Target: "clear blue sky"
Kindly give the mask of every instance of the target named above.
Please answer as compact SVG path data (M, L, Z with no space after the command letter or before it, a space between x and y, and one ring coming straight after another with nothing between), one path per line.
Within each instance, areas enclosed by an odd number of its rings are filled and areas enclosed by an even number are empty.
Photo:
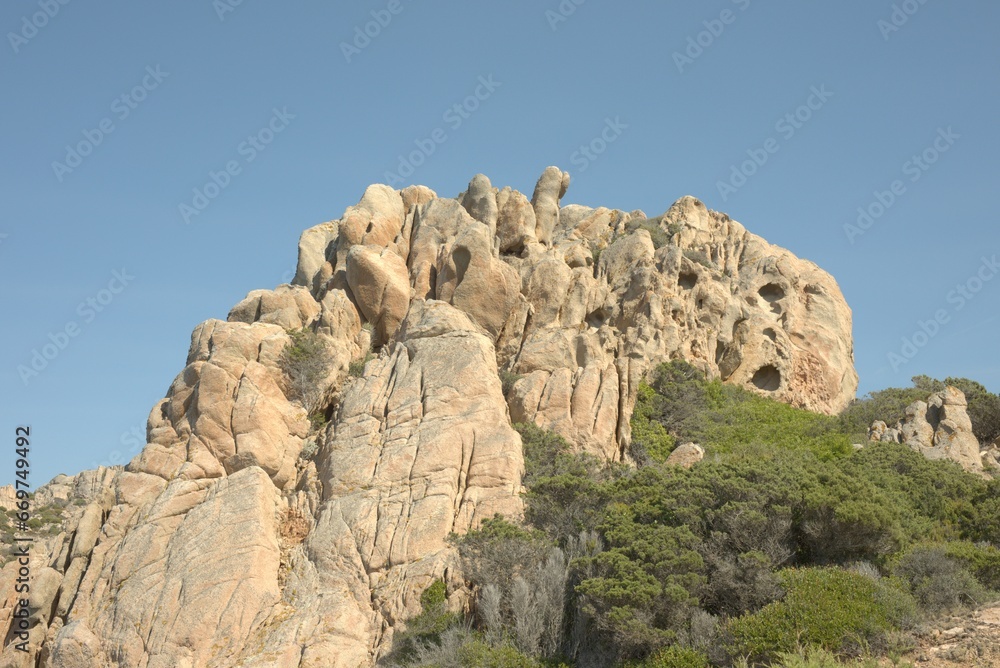
M188 3L70 2L63 4L21 0L0 7L0 80L3 88L0 244L0 424L11 449L15 424L34 427L33 484L89 467L131 447L122 434L142 429L149 410L182 368L192 328L207 318L222 318L247 292L289 280L301 230L339 215L428 137L434 149L408 179L454 197L477 171L528 193L544 167L556 163L574 176L565 202L660 213L681 195L693 194L771 241L819 264L837 278L854 312L855 351L862 391L907 384L913 374L969 376L999 391L1000 277L976 286L982 258L1000 253L996 200L1000 135L997 125L1000 5L982 0L959 3L909 0L894 18L890 0L819 3L715 0L702 3L563 1L574 13L560 17L558 1L461 2L270 3L254 0ZM77 335L26 385L16 371L72 322ZM186 224L178 208L232 161L236 175ZM887 358L940 311L944 323L896 370ZM851 243L844 228L877 201L875 190L896 200ZM768 160L734 191L721 192L750 151ZM385 24L369 42L344 52L375 11ZM273 123L279 131L259 150L245 141ZM450 108L479 92L480 96L462 116ZM3 455L0 481L10 480L13 457ZM949 292L973 278L969 300ZM82 143L85 156L67 156L67 147ZM934 165L912 163L926 149ZM591 142L601 155L576 153ZM805 122L778 122L797 111ZM110 281L124 268L128 285Z

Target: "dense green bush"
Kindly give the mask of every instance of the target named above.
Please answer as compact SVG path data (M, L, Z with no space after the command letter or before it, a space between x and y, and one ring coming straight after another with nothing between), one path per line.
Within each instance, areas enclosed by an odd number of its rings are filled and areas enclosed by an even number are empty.
M995 592L1000 592L1000 549L994 546L986 544L974 544L968 541L954 541L944 545L946 555L964 566L978 581L981 585Z
M708 668L708 660L705 655L692 649L678 645L670 645L644 660L631 665L635 668Z
M685 362L675 361L657 368L650 384L657 395L646 400L648 418L659 423L678 441L694 441L716 453L725 453L740 445L760 444L783 450L808 450L825 460L848 455L852 451L850 438L839 429L838 419L790 406L719 381L707 381L703 374Z
M655 390L643 382L638 388L636 402L630 422L631 434L631 453L633 460L640 465L652 462L664 462L677 444L675 440L661 423L653 419L657 396Z
M528 487L526 513L526 519L533 526L543 531L558 544L564 546L569 539L596 527L605 492L601 484L606 472L595 457L582 454L572 454L566 441L558 435L541 429L533 424L514 424L521 435L525 464L524 484Z
M760 610L731 620L726 629L731 636L730 651L733 656L746 656L756 660L775 659L781 653L793 652L799 645L815 645L834 652L863 649L879 644L888 632L909 625L915 619L916 607L912 598L895 583L885 580L877 581L863 575L839 568L801 568L782 571L780 577L786 592L784 597Z

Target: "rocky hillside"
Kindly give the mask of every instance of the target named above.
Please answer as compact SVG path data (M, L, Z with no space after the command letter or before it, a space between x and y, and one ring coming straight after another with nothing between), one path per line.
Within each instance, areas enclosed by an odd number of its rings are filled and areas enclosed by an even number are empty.
M577 450L611 461L629 461L630 420L641 379L659 363L681 358L713 377L799 407L834 415L856 394L850 311L831 275L686 196L660 215L561 204L570 175L549 166L530 197L509 188L498 190L481 174L456 199L439 197L427 188L374 185L340 218L303 232L294 284L252 292L222 320L209 320L194 329L186 365L149 415L146 447L124 470L105 469L55 481L38 492L35 504L62 499L63 531L40 537L34 548L29 654L7 645L0 665L60 668L248 666L353 668L370 665L389 650L394 632L421 610L420 596L437 579L445 582L451 608L460 610L469 596L450 534L462 534L497 513L516 519L522 514L522 440L512 423L531 422L561 435ZM301 347L308 331L332 361L303 388L282 361ZM0 576L3 592L12 592L17 567L7 565ZM0 609L0 626L10 628L13 592Z

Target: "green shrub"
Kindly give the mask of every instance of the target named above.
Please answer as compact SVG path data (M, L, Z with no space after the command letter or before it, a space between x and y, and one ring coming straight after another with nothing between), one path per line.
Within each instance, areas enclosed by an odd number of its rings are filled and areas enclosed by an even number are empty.
M508 397L515 383L523 377L521 374L517 374L505 369L501 369L499 372L499 376L501 381L503 396Z
M901 557L893 572L906 583L922 608L933 613L942 613L981 603L986 597L986 591L971 573L958 561L948 556L948 549L943 545L916 546Z
M313 431L320 431L324 429L328 423L328 419L326 413L322 411L317 411L312 413L308 417Z
M716 266L704 251L695 249L687 248L689 249L684 249L683 253L684 257L693 262L701 265L707 268L714 269Z
M447 611L446 584L441 580L435 580L421 595L420 599L422 607L421 613L408 621L406 630L395 639L393 653L403 661L403 665L422 665L409 662L427 650L441 645L443 636L451 629L460 625L460 616Z
M773 668L879 668L879 661L872 659L864 659L840 661L835 654L819 648L813 648L808 650L801 649L793 653L784 653L780 654L777 661L771 664ZM893 663L898 668L912 668L912 664L904 663Z
M513 425L521 435L525 466L523 484L529 489L526 498L526 519L532 526L543 531L555 542L562 545L569 539L596 527L602 502L602 467L595 457L584 454L571 454L569 444L560 436L529 423Z
M500 515L483 521L479 529L467 533L463 536L455 536L450 540L457 545L466 577L471 582L478 585L495 584L505 591L511 590L514 578L544 561L552 544L542 532L527 530L513 524Z
M995 592L1000 592L1000 549L992 545L982 544L978 545L967 541L956 541L948 543L944 546L946 555L961 564L970 571L980 584Z
M838 429L838 421L834 418L791 406L717 380L708 382L702 373L685 362L675 361L659 367L654 371L651 384L657 395L649 400L648 417L662 424L677 441L694 441L715 452L727 452L740 445L759 444L786 450L809 450L825 461L853 453L849 437Z
M637 399L630 422L631 432L631 453L634 460L640 465L650 462L664 462L676 446L676 439L668 433L662 424L653 419L656 394L655 390L645 383L641 383L637 392Z
M881 491L891 505L899 509L901 526L908 541L946 541L958 539L996 541L1000 538L1000 525L994 512L997 487L965 471L953 461L933 461L901 444L884 443L858 451L838 465L849 476L858 480L867 480Z
M368 352L361 358L354 360L349 363L348 372L348 377L356 377L360 378L364 375L364 371L366 364L374 358L374 353Z
M708 668L708 660L706 656L695 650L678 645L670 645L645 660L631 665L635 668Z
M517 423L512 426L521 436L525 470L523 484L529 487L537 480L557 475L560 471L560 458L569 455L570 447L563 437L553 432L542 429L533 423Z
M657 217L650 219L637 218L629 221L626 225L626 233L630 234L640 229L644 229L649 233L655 249L658 249L668 244L674 232L664 229L661 225L662 217Z
M290 333L290 342L283 351L279 359L279 365L286 377L290 396L300 401L307 410L311 412L317 408L325 388L323 382L329 374L333 364L332 354L320 336L311 330L303 329Z
M729 650L733 656L746 656L756 660L774 660L779 654L793 652L799 645L816 646L834 652L868 647L881 641L888 632L912 623L915 613L915 604L912 598L893 582L877 581L863 575L837 568L803 568L781 571L781 581L787 592L783 599L770 604L759 611L733 619L726 627L731 639Z

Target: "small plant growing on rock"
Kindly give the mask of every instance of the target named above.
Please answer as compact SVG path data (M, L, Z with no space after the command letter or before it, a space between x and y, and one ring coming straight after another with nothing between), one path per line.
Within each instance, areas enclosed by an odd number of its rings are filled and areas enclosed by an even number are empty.
M673 235L673 233L665 230L660 226L661 217L657 217L650 219L635 219L628 222L626 226L627 233L635 232L636 230L643 229L649 233L655 249L659 249L667 244Z
M306 409L310 412L317 408L323 393L323 382L330 372L333 362L332 355L319 335L307 329L303 329L290 333L291 343L283 350L278 364L286 376L288 392L291 398L299 400Z
M506 398L510 393L515 383L523 377L521 374L517 374L510 371L501 369L499 372L499 376L501 381L503 394Z
M707 268L714 268L714 265L705 252L695 249L685 249L683 252L684 257L693 262L701 265Z

